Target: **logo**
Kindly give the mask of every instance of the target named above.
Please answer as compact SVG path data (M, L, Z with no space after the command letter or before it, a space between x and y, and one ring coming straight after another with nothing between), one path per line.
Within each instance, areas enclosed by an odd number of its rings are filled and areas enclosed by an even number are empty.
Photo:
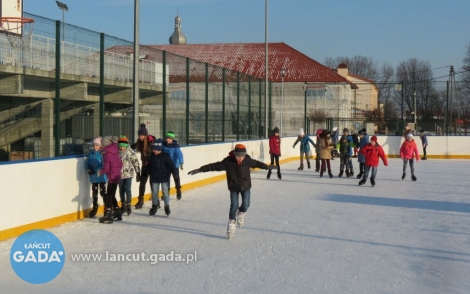
M10 255L10 262L13 269L18 276L25 281L34 284L44 284L54 279L61 271L64 265L65 259L65 250L60 240L53 234L44 230L31 230L20 235L12 245Z

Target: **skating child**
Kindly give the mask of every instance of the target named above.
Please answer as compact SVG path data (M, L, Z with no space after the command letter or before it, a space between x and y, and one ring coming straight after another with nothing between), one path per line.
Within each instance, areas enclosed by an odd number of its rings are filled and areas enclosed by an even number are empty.
M426 148L428 145L427 135L425 134L423 129L421 129L420 132L420 137L422 142L423 152L423 157L420 159L424 160L427 160Z
M338 156L338 151L336 145L338 144L339 140L339 132L337 128L338 127L334 127L330 135L330 139L333 144L333 148L331 151L331 160L335 160L333 159Z
M363 177L359 184L362 185L366 183L370 170L373 172L370 178L370 182L373 187L376 183L375 180L376 176L379 162L379 158L381 158L385 166L388 166L387 158L384 152L382 147L377 143L377 138L375 135L371 137L370 143L363 148L361 148L360 153L365 156L365 160Z
M345 166L346 172L347 177L351 177L355 175L354 174L353 163L351 159L352 157L352 152L355 145L353 138L350 134L349 136L349 130L348 128L344 128L343 131L343 136L344 134L347 138L347 141L350 147L350 153L347 163L349 163Z
M344 172L344 169L346 169L346 175L349 179L350 175L350 171L349 164L351 160L352 150L350 143L348 140L348 136L346 135L342 135L342 136L339 143L340 166L340 172L338 176L338 177L342 177Z
M271 165L273 165L275 160L275 162L277 167L277 174L279 179L282 179L281 173L280 171L279 158L281 155L281 139L279 135L279 128L275 127L273 131L273 136L272 134L269 138L269 152L271 161ZM268 170L267 177L267 179L270 179L271 174L272 170Z
M132 212L130 204L131 204L132 196L131 190L132 180L134 176L134 170L136 174L140 174L140 165L137 157L134 151L129 148L129 142L126 136L120 136L118 142L119 153L123 166L121 173L122 174L121 179L119 183L119 190L121 202L121 211L122 213L126 212L128 216Z
M334 148L334 144L331 142L330 137L330 131L328 130L323 130L322 134L320 136L320 157L322 162L321 165L320 177L323 177L323 173L325 172L327 166L328 170L328 175L332 178L333 178L333 174L331 172L331 167L330 160L332 156L332 151L330 151Z
M408 162L409 162L413 181L416 181L417 179L414 173L414 164L413 159L415 156L417 163L420 160L419 155L418 148L413 138L413 134L408 134L405 141L402 144L400 150L400 156L403 161L403 169L402 180L404 180L406 176L406 170Z
M303 162L303 157L305 156L307 164L308 169L310 169L311 168L309 156L310 148L309 142L315 148L317 147L316 146L314 142L305 134L303 128L302 129L301 127L300 132L298 137L294 143L293 147L294 149L296 145L299 141L300 143L300 165L299 170L303 170L304 167Z
M163 139L156 139L151 146L153 153L150 157L148 163L148 171L150 176L150 180L152 188L152 207L149 212L150 215L155 215L160 206L160 202L158 196L161 185L162 195L163 193L164 208L166 215L169 216L170 212L168 187L171 174L172 174L175 181L175 186L177 190L181 189L178 169L173 162L169 154L164 152L163 143Z
M360 137L359 150L358 157L358 161L360 164L360 172L357 176L358 179L362 178L364 172L365 156L359 151L363 148L368 144L369 144L369 137L364 128L358 132L359 139Z
M117 146L118 138L115 136L102 137L101 143L104 149L101 152L103 156L103 167L97 171L98 176L102 174L106 175L108 179L105 208L105 215L99 219L100 223L105 223L103 222L111 223L115 220L122 220L122 215L116 199L116 193L117 187L121 179L121 170L123 165L119 155L118 144Z
M320 139L321 141L320 135L322 134L323 130L324 129L318 129L316 132L316 141L315 150L316 154L315 163L315 172L319 172L320 170L321 157L320 154Z
M92 183L92 190L93 206L88 216L92 218L96 215L98 208L98 189L100 194L103 199L103 203L105 202L106 190L106 184L107 180L106 175L97 176L96 171L102 168L103 160L101 153L101 137L96 137L93 141L93 145L85 161L85 167L89 175L90 182Z
M138 201L135 206L135 209L141 209L143 205L143 201L149 174L148 173L147 164L148 160L152 153L152 150L150 146L154 139L154 137L148 134L148 130L146 129L146 125L142 123L138 131L138 138L137 142L131 145L131 148L135 150L140 153L142 166L141 170L141 174L137 173L136 177L136 181L139 182L139 190Z
M175 134L171 131L170 131L166 133L166 141L162 143L164 148L163 147L164 152L169 154L171 158L177 169L179 169L183 170L184 159L183 154L178 143L175 139ZM181 200L182 196L181 189L177 189L177 200ZM168 194L169 196L170 185L171 187L170 179L169 177L168 182ZM176 181L174 178L175 183L176 185ZM179 170L178 172L178 177L179 175Z
M357 131L352 130L351 132L351 136L353 141L354 146L351 147L353 147L354 155L353 154L352 158L357 158L357 155L359 150L359 146L360 144L358 136L356 132Z
M230 194L231 202L229 214L229 220L227 228L227 233L229 240L233 235L236 228L235 224L237 223L240 228L243 226L245 215L250 204L250 192L251 186L250 168L271 169L276 168L275 164L269 166L262 162L253 159L248 155L246 153L246 147L242 144L236 144L235 149L230 152L228 156L221 161L204 165L197 169L188 172L188 175L192 175L203 172L216 171L226 171L227 183ZM239 194L241 194L242 200L241 206L239 206Z

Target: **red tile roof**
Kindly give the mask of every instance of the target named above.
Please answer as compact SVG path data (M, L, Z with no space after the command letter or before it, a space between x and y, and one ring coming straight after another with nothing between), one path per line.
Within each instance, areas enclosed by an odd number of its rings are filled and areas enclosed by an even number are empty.
M256 77L265 79L265 43L229 43L227 44L196 44L174 45L148 45L150 47L169 52L175 54L240 72ZM286 68L286 73L284 78L284 82L328 82L332 83L337 82L349 82L334 71L312 59L284 43L269 43L268 49L269 61L269 80L276 82L281 82L280 68Z

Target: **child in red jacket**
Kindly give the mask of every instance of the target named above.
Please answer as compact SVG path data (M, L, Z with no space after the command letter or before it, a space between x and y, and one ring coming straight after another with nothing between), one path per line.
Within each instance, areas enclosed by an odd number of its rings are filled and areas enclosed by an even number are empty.
M419 162L420 160L419 155L418 148L415 142L411 133L410 133L406 135L406 139L402 144L400 150L400 156L403 161L403 169L402 180L404 180L406 176L406 172L407 164L409 161L412 176L412 180L414 181L418 180L414 174L414 164L413 159L414 155L416 157L416 161Z
M275 127L273 131L273 136L272 134L269 138L269 152L271 161L271 165L273 165L275 160L277 168L277 174L279 179L282 179L281 173L280 171L279 158L281 155L281 148L280 150L281 139L279 135L279 128ZM269 170L267 175L267 179L270 179L271 174L271 170Z
M372 136L369 143L364 148L360 149L360 153L361 153L365 156L364 171L363 177L359 184L362 185L366 183L368 176L370 170L372 170L372 174L370 180L372 186L375 186L375 180L377 172L379 162L379 158L381 158L385 166L388 166L388 162L385 154L382 147L377 143L377 136Z

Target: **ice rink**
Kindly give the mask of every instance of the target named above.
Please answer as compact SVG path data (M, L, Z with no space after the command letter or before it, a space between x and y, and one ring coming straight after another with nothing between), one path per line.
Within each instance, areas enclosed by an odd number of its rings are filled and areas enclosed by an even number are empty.
M283 180L278 180L273 172L271 180L266 180L266 171L255 171L252 175L251 205L245 219L245 227L237 230L231 240L226 239L226 231L230 201L226 181L187 191L183 190L183 199L178 203L172 195L170 218L160 209L155 217L149 217L150 202L146 202L143 210L135 210L121 221L110 224L99 224L97 219L82 220L48 229L63 243L67 257L61 273L49 283L38 285L26 283L16 275L10 264L10 250L15 238L0 242L1 293L292 293L469 293L470 285L470 173L468 160L428 160L415 163L417 182L412 182L408 171L406 180L401 180L402 160L390 158L388 168L380 163L375 187L371 187L369 180L364 186L358 186L358 178L338 178L339 160L332 161L334 178L320 177L313 169L298 171L298 161L281 165ZM167 255L170 260L172 251L194 261L160 261L156 263L149 261L73 261L70 254L130 254L134 257ZM358 163L354 160L355 173L358 174Z

